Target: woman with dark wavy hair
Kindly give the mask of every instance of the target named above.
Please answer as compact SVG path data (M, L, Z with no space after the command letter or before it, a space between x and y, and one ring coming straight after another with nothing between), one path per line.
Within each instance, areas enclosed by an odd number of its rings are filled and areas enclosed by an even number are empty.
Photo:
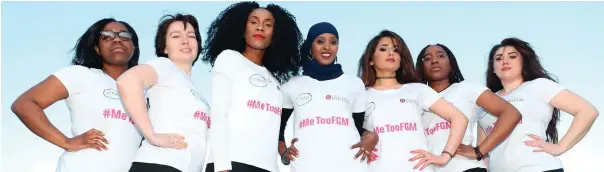
M466 149L469 151L459 151L458 156L454 157L450 162L443 166L434 168L438 172L487 172L486 167L482 159L487 157L487 153L493 148L504 140L513 130L520 119L520 114L515 107L490 91L486 86L482 86L465 81L454 55L450 49L444 45L438 44L425 46L417 56L416 67L419 73L422 83L426 84L439 93L442 97L464 113L469 120L468 126L465 130L461 145L458 149ZM450 128L440 126L446 126L450 125L446 120L440 117L433 112L429 111L422 114L422 122L426 129L425 133L427 141L428 149L433 153L439 153L445 146L450 132ZM481 107L492 114L497 115L500 119L498 124L489 137L485 137L482 131L475 132L474 129L477 122L478 111ZM471 144L478 136L477 146L472 148Z
M239 2L232 5L220 13L207 30L208 35L205 46L202 61L213 64L212 77L212 96L211 105L212 127L210 131L211 155L210 161L214 162L207 165L206 171L227 171L236 172L243 171L247 172L278 171L277 160L277 142L279 134L280 117L283 98L280 89L280 85L299 73L300 53L298 48L302 41L302 37L295 20L294 16L278 5L271 4L261 8L257 2Z
M132 27L125 22L116 20L112 18L106 18L96 22L79 38L74 49L75 53L71 66L60 69L18 97L12 105L11 109L31 132L65 150L59 159L56 171L61 172L85 171L90 172L127 171L140 144L142 137L132 123L125 111L116 88L116 79L128 69L138 64L139 55L138 36ZM70 112L72 126L71 130L74 137L68 138L51 124L43 110L61 100L65 100Z
M564 171L561 161L557 157L570 149L585 136L593 124L599 113L595 107L589 102L556 82L552 77L542 66L537 55L528 43L517 38L507 38L492 48L489 54L488 67L486 73L487 87L513 105L521 112L522 120L507 139L496 147L490 152L489 171L504 172L510 171L532 172L537 171L560 172ZM559 121L560 109L575 117L568 131L562 139L558 142L557 122ZM483 130L489 135L497 120L495 116L489 114L479 117L479 123Z

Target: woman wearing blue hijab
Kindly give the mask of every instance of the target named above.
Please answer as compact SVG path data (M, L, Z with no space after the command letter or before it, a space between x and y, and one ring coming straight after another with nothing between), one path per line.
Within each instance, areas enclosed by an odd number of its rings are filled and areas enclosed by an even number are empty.
M294 77L281 88L284 96L282 117L279 141L279 150L284 164L292 163L292 172L329 172L336 171L359 172L366 172L371 152L379 140L375 133L362 129L363 121L366 104L365 87L360 78L344 74L340 64L335 63L337 55L339 42L338 32L332 24L325 22L314 24L310 29L306 40L301 47L301 51L303 75ZM288 120L294 110L294 137L289 148L286 147L283 133Z

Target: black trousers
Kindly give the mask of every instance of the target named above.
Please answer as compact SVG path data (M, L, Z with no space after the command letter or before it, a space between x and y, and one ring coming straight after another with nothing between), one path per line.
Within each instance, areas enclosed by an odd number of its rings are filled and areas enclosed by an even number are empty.
M137 162L133 162L129 172L183 172L171 166L169 166L160 164L148 163Z
M474 169L470 169L463 171L466 172L487 172L487 169L483 168L472 168ZM564 172L564 170L562 169L554 169L556 170L552 170L544 171L545 172Z
M231 162L232 170L229 171L232 172L270 172L261 168L246 164L237 162ZM209 163L206 168L206 172L214 172L214 163Z
M483 168L471 168L473 169L469 169L462 172L487 172L487 169Z

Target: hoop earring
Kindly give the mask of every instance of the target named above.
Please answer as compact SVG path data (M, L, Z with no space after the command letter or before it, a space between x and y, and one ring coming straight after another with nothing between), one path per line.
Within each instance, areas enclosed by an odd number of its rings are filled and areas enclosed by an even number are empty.
M312 52L309 50L308 58L311 60L315 59L312 57Z

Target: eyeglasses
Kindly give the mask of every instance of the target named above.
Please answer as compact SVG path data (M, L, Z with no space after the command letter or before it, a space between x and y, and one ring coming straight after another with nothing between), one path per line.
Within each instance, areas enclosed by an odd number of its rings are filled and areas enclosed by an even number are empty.
M100 36L102 40L113 40L116 36L120 38L123 41L129 41L132 39L133 35L129 32L125 31L117 32L109 31L105 30L100 32L101 36Z

